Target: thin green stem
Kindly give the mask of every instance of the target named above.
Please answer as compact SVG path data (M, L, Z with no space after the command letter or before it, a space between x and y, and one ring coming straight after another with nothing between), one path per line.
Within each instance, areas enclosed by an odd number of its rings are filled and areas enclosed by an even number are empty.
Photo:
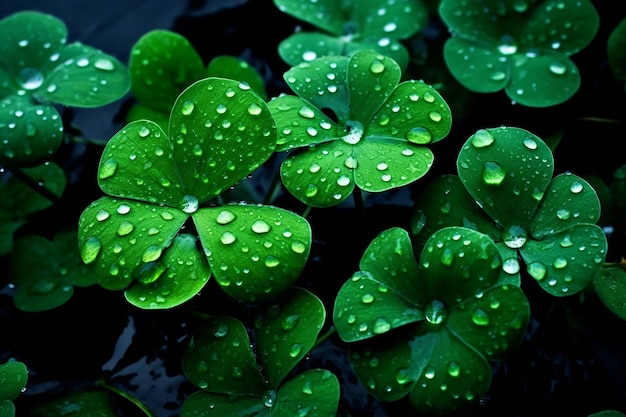
M315 343L312 348L313 349L318 346L328 338L331 336L336 333L336 329L333 325L330 329L320 336L317 339Z
M37 182L27 174L18 168L14 168L6 167L7 170L18 179L39 194L53 203L57 205L61 204L62 200L59 196L56 195L44 186Z
M120 396L133 404L143 412L146 416L151 417L156 417L143 403L141 403L138 399L123 391L107 383L103 379L99 379L101 380L96 381L96 385L101 387L111 392Z

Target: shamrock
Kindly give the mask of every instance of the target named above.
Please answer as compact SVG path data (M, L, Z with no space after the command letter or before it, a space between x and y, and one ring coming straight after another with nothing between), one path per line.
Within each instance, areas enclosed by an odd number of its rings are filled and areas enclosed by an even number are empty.
M402 71L395 61L372 50L362 50L349 57L338 56L318 58L311 62L299 64L286 72L283 78L299 96L283 95L273 99L268 103L277 123L278 132L277 151L293 150L282 162L280 169L281 178L286 188L305 204L316 207L324 207L336 205L345 200L357 186L365 192L381 192L406 185L425 175L433 164L434 156L428 145L444 138L451 128L451 115L448 105L434 88L422 81L409 80L399 83Z
M580 74L577 67L570 57L588 45L599 29L599 17L592 3L587 0L554 0L542 1L526 0L505 2L498 0L471 0L460 2L453 0L442 0L439 5L439 15L453 35L446 40L443 53L446 64L455 78L469 90L482 93L489 93L503 90L513 102L532 107L545 107L559 104L569 99L580 87Z
M320 29L320 31L297 31L279 44L278 50L281 57L289 65L294 66L302 62L309 62L321 56L336 55L349 56L355 52L365 49L372 49L395 60L404 71L409 61L409 53L401 41L407 39L425 27L428 19L428 10L421 0L399 0L382 4L376 1L342 1L328 0L305 2L294 0L274 0L275 5L283 12L307 22Z
M487 234L496 242L504 260L503 269L514 283L520 283L522 267L546 291L555 296L574 294L585 288L603 266L607 250L607 240L603 231L596 223L600 214L600 202L593 188L583 179L569 172L553 177L554 163L551 150L539 137L523 129L514 127L478 129L466 142L459 153L457 161L458 176L450 174L439 177L432 181L416 202L412 223L417 242L423 242L435 229L453 225L469 227Z
M79 107L98 107L112 102L122 97L129 90L130 78L127 69L115 58L95 48L77 42L66 44L67 29L62 21L50 15L33 11L22 11L0 20L0 32L3 38L0 48L0 136L4 139L0 144L0 164L19 166L33 166L47 160L58 150L63 138L63 123L55 105Z
M351 364L360 380L372 395L383 401L395 401L408 395L410 404L420 415L446 415L473 404L488 391L491 381L492 371L488 361L501 359L520 344L526 331L530 316L529 303L520 288L500 280L502 263L497 247L488 236L467 228L453 226L441 229L428 238L417 262L408 232L402 228L394 227L383 231L370 243L360 261L360 269L340 288L335 301L333 321L340 338L349 344Z
M266 102L246 84L227 79L212 77L197 81L183 91L174 103L169 122L169 135L156 123L149 120L131 122L110 139L103 152L98 171L98 183L106 195L85 209L79 220L79 244L83 261L94 265L98 284L109 290L124 290L128 301L143 308L166 308L176 306L196 295L213 274L223 290L234 298L251 302L275 297L298 277L310 251L311 229L307 221L292 212L276 207L234 202L219 205L221 195L256 169L271 156L276 144L276 127Z

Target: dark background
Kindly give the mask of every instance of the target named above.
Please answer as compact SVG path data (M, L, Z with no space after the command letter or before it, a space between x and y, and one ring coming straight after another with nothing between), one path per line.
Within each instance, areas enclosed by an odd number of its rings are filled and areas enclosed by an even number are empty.
M21 313L13 307L6 273L8 261L0 260L0 364L13 356L29 365L29 381L25 392L15 401L20 416L33 405L70 390L90 386L100 378L136 396L158 417L176 416L185 397L196 390L183 377L179 360L195 325L192 310L218 311L224 298L216 284L209 285L198 299L170 311L140 311L128 305L121 294L96 288L80 288L66 305L45 313ZM626 323L609 313L593 293L558 300L546 295L536 286L526 286L534 315L526 341L510 358L494 365L493 386L471 416L557 416L582 417L607 408L626 412ZM171 29L187 36L206 62L220 54L237 55L249 61L264 76L270 97L287 91L281 77L288 68L278 57L277 45L303 23L279 12L270 0L112 0L100 1L68 0L0 0L0 17L27 9L52 13L68 25L68 42L77 41L99 48L126 63L132 45L144 34L153 29ZM550 109L530 109L511 104L504 94L479 95L466 93L452 82L441 93L452 107L454 124L450 136L434 148L436 159L432 172L408 191L418 196L422 184L435 175L454 172L455 157L462 143L478 128L505 125L525 127L542 137L560 133L562 140L555 153L556 174L567 170L580 175L596 175L609 182L616 168L626 161L623 149L625 117L624 82L612 78L606 57L606 40L610 32L626 14L626 1L593 1L601 16L601 29L590 46L573 57L584 79L580 91L568 102ZM392 225L407 227L412 195L389 192L388 197L373 200L366 213L367 225L349 206L311 212L310 218L316 244L301 283L325 300L329 313L336 290L358 267L358 260L372 235ZM369 397L346 365L344 345L333 336L312 353L303 366L328 368L337 374L343 386L339 416L406 416L407 403L381 404ZM71 122L88 137L104 142L123 126L120 118L133 98L129 97L98 109L70 109ZM82 161L91 161L92 167L74 172L74 215L101 194L94 182L99 149L79 152ZM433 50L425 64L412 66L412 77L434 83L448 78L440 72L438 50L448 34L439 21L433 21L424 33ZM610 261L626 255L624 240L620 234L612 240ZM301 210L297 203L285 196L277 205ZM36 223L39 228L51 227L49 218ZM76 153L67 153L64 160L71 166ZM137 415L136 410L127 407L125 416ZM76 221L69 209L69 222Z

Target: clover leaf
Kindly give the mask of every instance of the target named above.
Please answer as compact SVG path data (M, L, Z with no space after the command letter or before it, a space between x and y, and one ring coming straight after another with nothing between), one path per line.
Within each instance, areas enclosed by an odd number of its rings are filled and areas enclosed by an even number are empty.
M247 85L233 80L212 77L197 81L182 92L172 108L169 125L169 136L154 122L147 120L131 122L110 139L103 152L98 171L98 183L106 195L85 209L79 220L79 245L83 262L95 265L98 284L110 290L125 290L126 297L133 304L143 308L166 308L176 306L197 294L212 274L225 292L238 300L259 301L275 297L298 277L310 252L311 228L307 221L294 213L277 207L232 202L219 206L217 197L250 174L271 156L276 146L276 127L266 102Z
M53 196L60 197L64 191L67 181L64 171L57 165L51 162L47 162L40 165L28 168L22 168L16 173L21 174L20 179L14 174L4 173L0 179L0 195L11 195L11 198L0 199L0 255L4 255L10 252L13 246L13 234L28 221L28 215L46 209L54 203L35 189L26 184L24 180L44 189Z
M609 36L607 43L607 56L610 69L615 78L622 81L626 80L626 17L619 22L619 23L612 31Z
M394 227L382 232L369 244L360 261L360 269L340 288L335 301L333 322L341 339L349 344L351 364L360 380L372 395L383 401L395 401L408 395L411 406L419 413L445 415L474 403L485 394L491 383L491 368L488 361L502 359L522 342L530 317L529 303L520 288L500 281L501 258L497 247L487 235L462 227L445 227L428 238L417 262L408 232L402 228Z
M56 235L52 241L38 235L27 235L21 238L16 242L12 255L12 282L15 286L13 301L17 308L23 311L37 312L53 309L65 303L72 297L75 286L85 287L96 284L90 267L83 264L76 248L77 244L77 237L75 231L71 232L62 232Z
M406 185L425 175L432 165L435 156L427 146L444 138L451 128L450 108L434 88L421 81L410 80L400 83L401 71L396 62L371 50L363 50L349 57L321 57L309 63L302 63L286 72L283 77L298 96L284 95L274 98L268 103L277 123L278 132L277 151L293 150L283 161L280 168L281 179L289 192L307 205L321 207L337 205L348 197L356 187L368 192L380 192Z
M74 392L70 392L43 404L36 406L33 410L33 415L43 417L62 417L70 415L79 415L87 417L115 417L119 416L119 410L115 407L114 399L110 393L93 389L88 389Z
M173 31L159 29L146 32L132 47L129 59L129 70L131 77L131 90L136 100L126 115L126 122L144 119L155 121L167 132L168 120L171 107L180 93L192 83L208 76L226 78L247 82L262 98L267 99L264 83L259 73L246 62L238 58L229 56L219 56L212 59L206 68L199 54L186 37Z
M217 414L221 416L278 416L282 417L303 416L335 416L339 397L339 386L337 378L329 371L321 369L309 369L287 378L294 368L311 350L324 323L326 315L323 304L316 296L304 289L293 287L281 298L267 307L254 324L255 345L252 344L246 326L238 319L227 316L211 316L199 327L183 355L182 366L186 377L202 390L190 395L182 405L181 416L205 416Z
M25 387L28 379L28 371L26 366L23 362L11 359L3 363L0 363L0 381L3 381L0 385L0 415L4 417L13 417L15 414L15 406L13 402L21 393Z
M522 105L533 107L545 107L559 104L569 99L580 87L580 74L576 65L569 57L589 45L599 28L599 15L589 0L549 0L540 2L526 1L503 2L498 0L471 0L460 3L453 0L442 0L439 5L439 16L448 27L452 35L444 44L444 59L448 68L456 79L469 90L481 93L490 93L503 90L511 100Z
M3 35L3 41L0 47L0 135L4 139L0 144L0 164L19 166L30 166L38 164L51 157L60 146L63 135L63 125L55 104L77 107L98 107L112 102L122 97L130 88L130 79L127 69L115 58L97 49L78 42L67 44L67 28L62 21L51 15L33 11L22 11L0 19L0 31Z
M522 267L546 291L554 296L563 296L577 293L587 287L603 265L607 251L607 239L602 229L595 224L600 216L600 203L596 193L587 181L569 172L553 177L554 164L552 152L539 137L523 129L514 127L479 129L466 142L459 153L457 161L458 176L445 175L432 182L416 202L412 221L414 233L419 234L415 242L426 240L433 231L445 226L466 226L489 235L497 244L504 260L503 270L519 283Z
M382 5L377 1L370 0L357 2L347 1L324 0L312 2L304 2L296 0L273 0L280 11L311 24L319 29L319 31L297 31L279 44L278 51L282 59L291 66L310 61L322 56L337 55L349 56L359 50L372 49L395 60L404 71L409 61L409 53L402 42L418 32L425 27L428 19L428 9L421 0L399 0Z

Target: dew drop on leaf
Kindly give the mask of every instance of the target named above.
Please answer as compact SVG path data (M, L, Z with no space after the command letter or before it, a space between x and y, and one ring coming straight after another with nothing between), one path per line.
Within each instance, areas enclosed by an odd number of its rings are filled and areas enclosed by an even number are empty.
M114 62L107 58L100 58L95 61L94 66L96 68L100 70L107 71L111 71L115 69Z
M492 134L487 129L481 129L475 132L471 139L471 144L476 148L482 148L491 145L495 140Z
M221 225L225 225L228 224L232 222L236 219L236 215L232 212L228 210L223 210L217 215L216 222Z
M500 165L495 162L485 162L483 167L483 171L482 176L485 184L492 185L500 185L504 179L506 175L504 169Z
M417 144L426 144L432 142L432 136L431 132L427 129L422 127L414 127L406 132L405 137L409 142Z
M478 308L473 312L472 317L472 319L473 323L479 326L485 326L489 325L490 321L490 318L487 312L480 308Z
M271 226L266 222L262 220L258 220L253 223L251 227L252 231L258 234L268 233L271 229Z
M102 243L98 238L94 237L90 237L83 243L80 249L81 258L85 264L89 264L95 261L100 252L102 247Z
M118 167L118 162L113 159L109 159L105 161L104 161L100 167L99 174L99 178L104 180L110 178L115 175L116 172Z

